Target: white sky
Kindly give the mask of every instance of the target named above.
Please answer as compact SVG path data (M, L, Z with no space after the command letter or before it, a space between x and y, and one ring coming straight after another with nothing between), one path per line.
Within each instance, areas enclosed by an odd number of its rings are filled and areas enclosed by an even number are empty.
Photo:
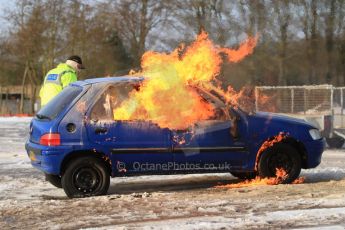
M10 8L14 6L15 5L15 1L13 0L0 0L0 31L2 31L6 30L6 29L8 25L5 19L4 18L6 14L5 15L5 10Z
M9 25L4 18L6 15L5 11L7 10L5 9L9 9L14 7L16 3L16 0L0 0L0 34L6 30ZM86 2L90 4L102 1L104 0L83 0Z

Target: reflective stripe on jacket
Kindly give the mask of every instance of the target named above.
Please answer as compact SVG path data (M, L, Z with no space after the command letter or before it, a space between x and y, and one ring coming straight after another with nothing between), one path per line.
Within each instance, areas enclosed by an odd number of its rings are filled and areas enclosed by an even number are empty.
M77 81L77 76L76 72L73 68L68 65L64 63L60 63L57 67L53 69L48 72L44 79L44 82L40 91L41 105L41 107L45 106L46 104L58 94L67 86L71 83Z

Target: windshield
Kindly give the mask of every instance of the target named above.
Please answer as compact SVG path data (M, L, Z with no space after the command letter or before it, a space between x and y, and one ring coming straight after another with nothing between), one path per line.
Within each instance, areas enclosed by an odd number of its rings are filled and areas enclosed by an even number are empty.
M82 90L82 88L77 86L68 86L61 92L55 97L45 106L35 115L39 119L46 119L51 120L55 118L62 111L79 95Z

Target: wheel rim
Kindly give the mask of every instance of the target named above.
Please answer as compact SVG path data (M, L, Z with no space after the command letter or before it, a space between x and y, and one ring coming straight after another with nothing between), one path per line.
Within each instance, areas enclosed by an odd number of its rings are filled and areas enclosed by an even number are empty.
M293 162L291 158L290 158L288 154L278 152L274 154L268 159L268 166L270 173L274 176L276 176L276 169L284 169L287 174L289 174L291 171L293 167Z
M86 194L92 193L98 190L101 185L101 172L94 167L88 166L82 166L77 169L73 175L73 179L74 185L76 189Z

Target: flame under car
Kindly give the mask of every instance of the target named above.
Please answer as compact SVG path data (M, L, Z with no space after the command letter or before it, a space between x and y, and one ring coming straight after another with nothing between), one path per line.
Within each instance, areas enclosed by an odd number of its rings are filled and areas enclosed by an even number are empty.
M195 93L213 110L213 115L194 123L183 129L174 129L159 126L154 120L136 119L117 119L118 109L133 90L140 91L144 77L120 77L102 78L79 81L70 85L42 109L37 114L30 124L30 137L26 144L26 149L33 166L45 173L47 180L57 187L63 188L68 197L81 197L107 194L111 177L157 174L228 172L239 178L268 177L275 176L277 168L285 169L287 175L281 183L291 183L298 177L302 168L313 168L319 165L324 147L324 141L317 129L305 121L268 113L248 113L229 105L218 95L196 86L189 89ZM284 133L284 138L263 148L264 144L274 139L279 133Z

